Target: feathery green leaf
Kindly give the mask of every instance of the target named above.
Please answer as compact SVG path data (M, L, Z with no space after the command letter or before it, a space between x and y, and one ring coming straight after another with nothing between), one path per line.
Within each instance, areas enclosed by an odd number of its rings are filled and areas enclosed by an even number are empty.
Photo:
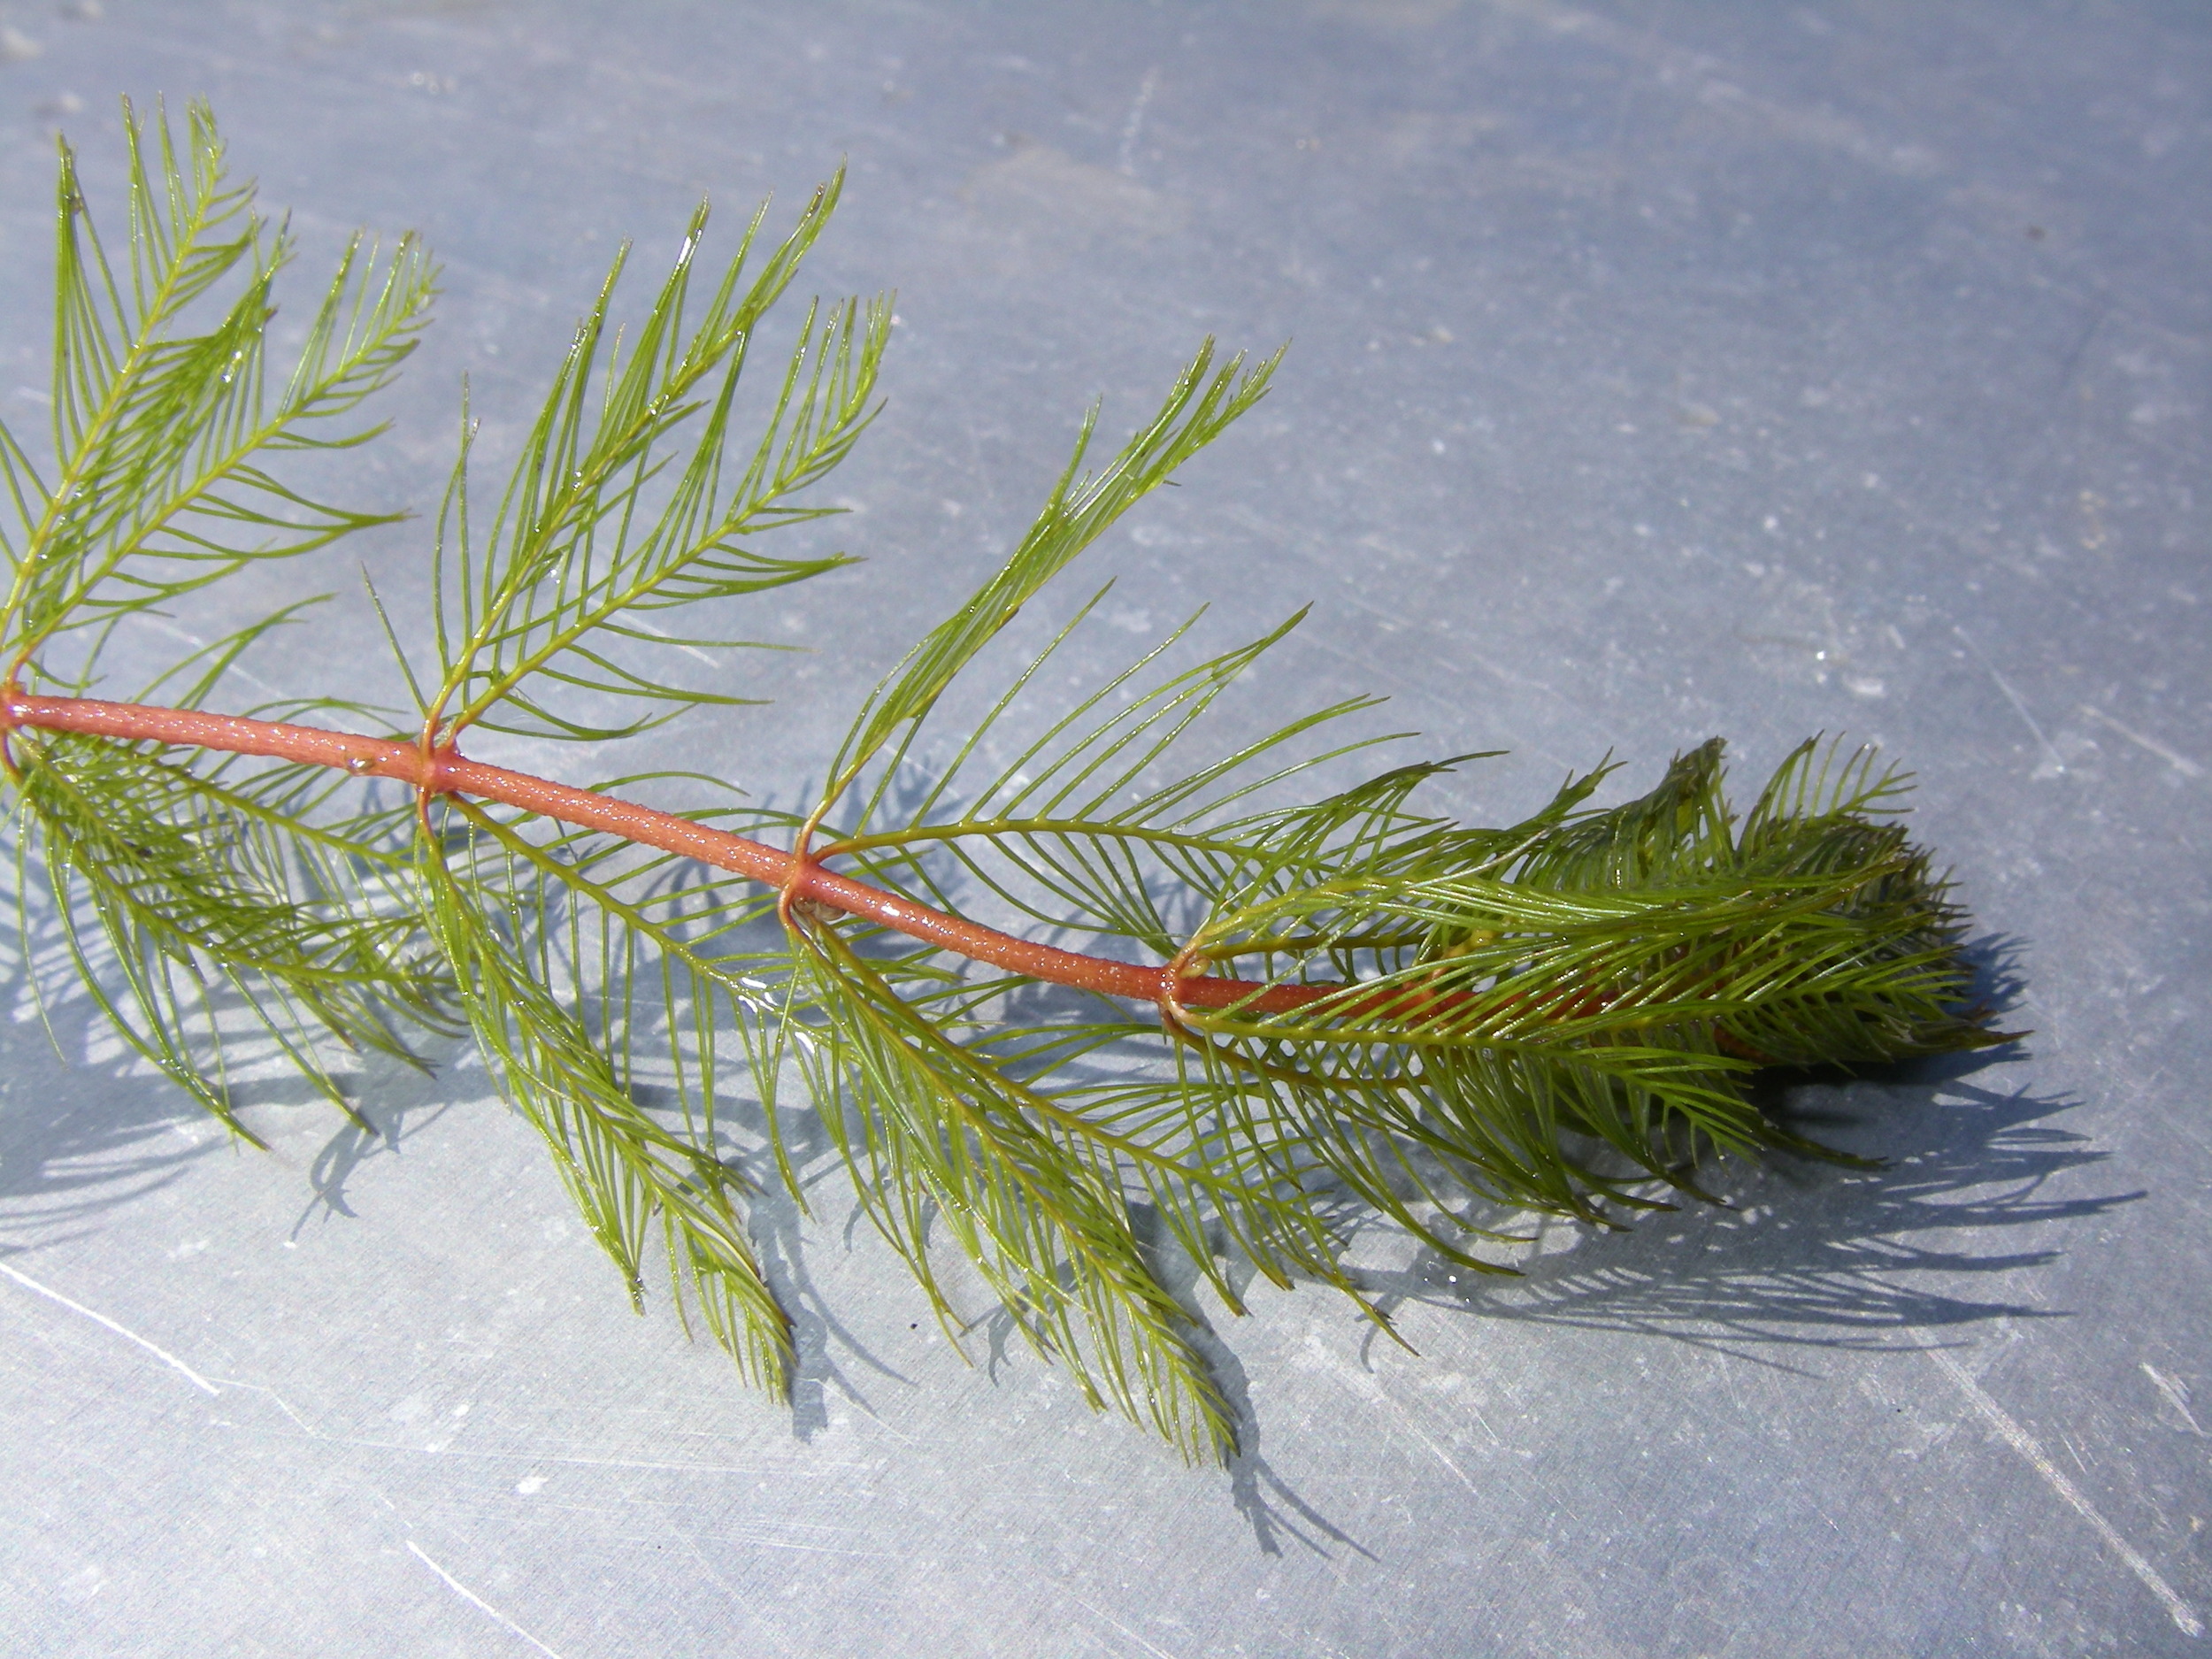
M467 434L442 514L434 576L442 680L425 713L449 736L472 725L541 737L600 741L634 734L697 706L743 700L664 684L612 658L610 644L759 647L742 639L673 640L646 618L652 613L711 600L737 598L804 580L847 563L843 555L785 559L758 550L759 537L841 511L796 500L844 458L872 416L874 381L891 328L888 300L810 308L743 468L726 465L741 377L762 317L787 288L837 202L842 175L823 187L749 286L744 272L765 210L755 218L696 321L687 319L695 261L709 220L703 204L693 216L679 258L633 338L600 368L615 288L629 257L626 243L578 330L480 548L470 529ZM660 710L621 724L600 725L548 707L534 680L583 693L649 701ZM672 440L695 421L683 467L662 490Z
M0 631L11 680L27 668L72 688L91 683L101 632L66 670L40 659L56 636L107 627L124 616L154 611L254 562L303 554L393 516L340 507L304 495L267 470L285 452L353 447L381 430L349 419L363 402L391 380L427 319L434 273L411 237L386 258L357 236L324 294L290 373L272 386L268 336L276 278L292 247L253 212L251 187L229 184L207 108L192 105L181 157L165 115L144 126L126 104L132 241L119 275L93 228L71 150L61 146L52 407L55 472L50 484L13 434L0 434L0 454L19 528L1 535L12 568ZM188 332L188 318L215 309L201 332ZM234 276L238 291L226 302L216 289Z

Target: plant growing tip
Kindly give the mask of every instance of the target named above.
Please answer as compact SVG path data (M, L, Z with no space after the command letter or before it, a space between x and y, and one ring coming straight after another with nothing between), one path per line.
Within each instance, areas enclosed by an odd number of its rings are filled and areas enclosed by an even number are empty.
M1832 743L1801 745L1738 818L1725 800L1718 741L1677 757L1650 795L1599 810L1601 766L1517 826L1469 829L1420 809L1415 793L1450 763L1406 764L1306 805L1281 806L1286 783L1365 745L1329 735L1361 698L1209 749L1211 705L1297 618L1233 651L1185 666L1184 626L1071 708L1049 705L1037 674L1088 617L1075 616L943 757L921 746L944 692L1053 576L1263 396L1276 365L1199 349L1154 416L1094 470L1094 411L1035 522L1002 566L865 696L811 811L649 806L670 774L582 789L475 761L460 745L477 730L609 743L733 696L672 671L672 655L759 649L734 633L663 626L838 568L845 557L784 552L777 533L831 513L810 495L869 423L891 319L886 302L811 305L752 428L734 414L757 331L836 204L833 179L757 265L758 214L718 273L700 267L705 211L622 344L608 330L625 253L582 321L503 489L480 502L465 437L436 525L424 617L380 617L417 703L396 730L336 688L233 714L204 708L283 610L193 654L127 702L93 698L116 630L201 588L389 519L311 497L277 474L286 453L366 442L362 407L414 350L434 277L416 242L348 250L288 369L271 371L273 283L289 252L227 176L211 116L193 105L183 143L127 108L130 242L111 261L62 148L50 457L0 431L12 580L0 615L0 733L26 932L53 934L72 979L140 1055L249 1141L224 1079L238 1008L319 1094L350 1111L330 1056L466 1028L637 1299L657 1248L677 1301L772 1394L787 1386L790 1325L748 1239L741 1167L766 1164L803 1202L803 1147L824 1142L956 1342L973 1322L941 1270L959 1258L1006 1323L1079 1384L1198 1458L1230 1449L1233 1422L1156 1263L1179 1252L1233 1311L1241 1273L1333 1284L1380 1321L1341 1259L1352 1218L1391 1224L1448 1260L1486 1272L1484 1208L1532 1209L1609 1224L1716 1151L1809 1148L1756 1110L1746 1085L1759 1067L1876 1063L2004 1041L1965 998L1960 911L1893 815L1903 780Z

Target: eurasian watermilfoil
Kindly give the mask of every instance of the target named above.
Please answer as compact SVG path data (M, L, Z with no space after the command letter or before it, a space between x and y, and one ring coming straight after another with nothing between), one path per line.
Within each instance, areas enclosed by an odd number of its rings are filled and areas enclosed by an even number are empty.
M1366 745L1329 735L1360 698L1208 749L1202 717L1296 617L1227 655L1187 664L1179 630L1068 708L1054 707L1036 672L1085 621L1087 604L948 752L919 747L941 693L1056 573L1260 398L1276 365L1197 351L1159 409L1103 466L1087 470L1095 411L1032 527L997 571L865 695L810 812L647 805L720 780L655 772L580 789L467 758L474 730L604 746L735 696L671 674L674 657L747 648L720 629L732 605L848 562L780 552L778 533L830 514L814 490L867 426L891 320L883 301L810 306L756 428L737 430L734 402L763 315L787 290L838 199L833 179L758 263L760 215L718 273L700 269L704 208L640 321L614 336L617 257L496 498L470 478L470 423L427 550L428 613L379 616L414 702L395 722L348 691L217 713L240 657L297 611L279 610L182 658L121 701L95 698L119 624L391 518L319 500L283 475L287 456L369 442L364 403L395 377L429 317L434 272L415 241L349 248L288 369L272 363L273 288L291 249L228 179L211 115L195 105L182 138L127 111L129 238L112 258L94 233L71 150L61 148L50 455L0 429L12 577L0 621L0 727L22 916L135 1051L248 1141L224 1077L240 1026L347 1112L337 1056L469 1032L637 1299L657 1241L676 1298L772 1394L787 1386L790 1326L747 1238L743 1164L805 1197L794 1146L826 1141L956 1342L972 1323L939 1271L963 1259L1012 1325L1083 1387L1201 1457L1229 1448L1233 1423L1158 1264L1179 1252L1232 1311L1245 1278L1330 1283L1380 1321L1341 1256L1349 1227L1384 1223L1471 1271L1507 1271L1479 1217L1521 1210L1603 1222L1656 1203L1713 1151L1807 1147L1757 1109L1746 1087L1760 1068L1884 1062L2001 1041L1965 998L1960 913L1893 815L1901 782L1867 753L1804 744L1737 817L1725 803L1718 741L1677 757L1650 795L1600 810L1601 766L1509 828L1464 828L1416 804L1447 761L1400 765L1307 805L1280 805L1302 772Z

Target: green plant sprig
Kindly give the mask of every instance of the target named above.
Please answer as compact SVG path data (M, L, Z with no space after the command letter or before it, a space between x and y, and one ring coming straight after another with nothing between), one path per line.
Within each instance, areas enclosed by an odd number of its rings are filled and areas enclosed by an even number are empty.
M1759 1111L1746 1086L1763 1066L1873 1064L2004 1041L1966 998L1961 911L1894 817L1903 779L1833 743L1801 745L1739 818L1727 804L1717 741L1676 758L1654 792L1620 807L1593 805L1610 766L1570 780L1539 813L1502 830L1461 827L1414 801L1453 761L1404 764L1308 805L1275 805L1305 773L1385 740L1332 737L1370 698L1317 709L1225 749L1204 741L1215 701L1300 618L1207 661L1179 667L1188 622L1069 710L1041 707L1041 672L1090 616L1083 604L939 764L920 762L942 694L1055 575L1263 396L1277 365L1197 351L1154 417L1094 472L1094 408L1033 526L997 571L869 693L805 816L733 804L670 812L630 798L668 780L654 773L579 788L478 762L457 747L472 728L606 743L733 697L649 668L660 653L763 649L722 631L668 633L654 613L745 600L848 562L765 550L767 537L833 512L810 495L871 419L891 318L884 300L810 308L750 439L737 434L738 395L762 318L791 285L838 198L833 179L754 272L762 215L695 304L704 208L624 349L610 332L626 249L591 304L480 536L466 419L430 564L432 661L411 661L379 603L417 706L397 729L357 703L322 698L220 714L203 705L296 606L203 648L122 702L92 697L114 632L210 584L391 519L307 496L272 471L285 453L367 442L358 409L416 347L434 281L419 248L349 246L280 385L268 365L275 279L291 250L227 178L211 115L194 105L182 145L127 108L130 246L111 265L62 147L50 471L0 427L11 580L0 618L0 743L25 937L55 929L72 979L137 1052L248 1140L227 1080L242 1009L271 1050L347 1111L334 1057L466 1029L638 1300L657 1247L684 1310L772 1394L788 1385L790 1324L749 1239L741 1160L759 1154L803 1205L798 1115L809 1113L956 1344L974 1325L957 1261L1003 1320L1084 1390L1201 1458L1229 1450L1234 1425L1157 1258L1178 1251L1234 1312L1242 1273L1334 1285L1388 1329L1342 1259L1351 1229L1379 1219L1464 1267L1499 1273L1486 1213L1532 1209L1616 1225L1718 1150L1821 1152ZM1046 939L1002 931L964 913L974 894Z

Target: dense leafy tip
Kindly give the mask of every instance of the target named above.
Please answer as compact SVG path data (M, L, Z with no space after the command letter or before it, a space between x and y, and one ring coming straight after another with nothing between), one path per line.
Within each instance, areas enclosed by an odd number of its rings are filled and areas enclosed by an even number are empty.
M1764 1116L1746 1087L1761 1066L1874 1063L2002 1041L1960 1005L1970 979L1945 885L1886 811L1902 786L1866 752L1809 742L1786 759L1740 822L1727 804L1717 741L1678 758L1649 795L1606 810L1591 804L1610 769L1569 780L1542 811L1507 829L1469 829L1417 810L1415 794L1448 764L1402 765L1308 806L1242 812L1244 803L1344 750L1314 741L1318 727L1363 705L1324 709L1224 753L1189 753L1198 718L1281 631L1179 673L1149 656L1025 743L999 739L1041 657L893 821L887 777L879 777L860 819L818 850L924 903L987 905L1244 981L1249 995L1225 1010L1171 1000L1156 1022L1111 1006L1044 1000L1025 981L965 978L896 938L798 917L817 1099L842 1098L861 1196L920 1272L919 1231L936 1214L1018 1325L1133 1413L1228 1430L1203 1379L1184 1380L1177 1340L1145 1322L1156 1282L1118 1278L1107 1261L1179 1248L1234 1310L1230 1260L1247 1261L1279 1284L1311 1275L1358 1295L1340 1256L1351 1231L1379 1217L1473 1270L1506 1271L1480 1248L1518 1210L1552 1211L1603 1225L1659 1202L1653 1180L1696 1194L1695 1165L1715 1150L1821 1152ZM1068 1299L1033 1287L1087 1281L1100 1298L1067 1330ZM1017 1205L1001 1124L1026 1132ZM1012 757L988 780L964 775L990 749ZM1300 1006L1261 1009L1263 993L1303 987ZM1168 1069L1151 1059L1164 1022L1175 1049ZM1089 1206L1118 1193L1102 1227ZM911 734L890 759L917 764Z

